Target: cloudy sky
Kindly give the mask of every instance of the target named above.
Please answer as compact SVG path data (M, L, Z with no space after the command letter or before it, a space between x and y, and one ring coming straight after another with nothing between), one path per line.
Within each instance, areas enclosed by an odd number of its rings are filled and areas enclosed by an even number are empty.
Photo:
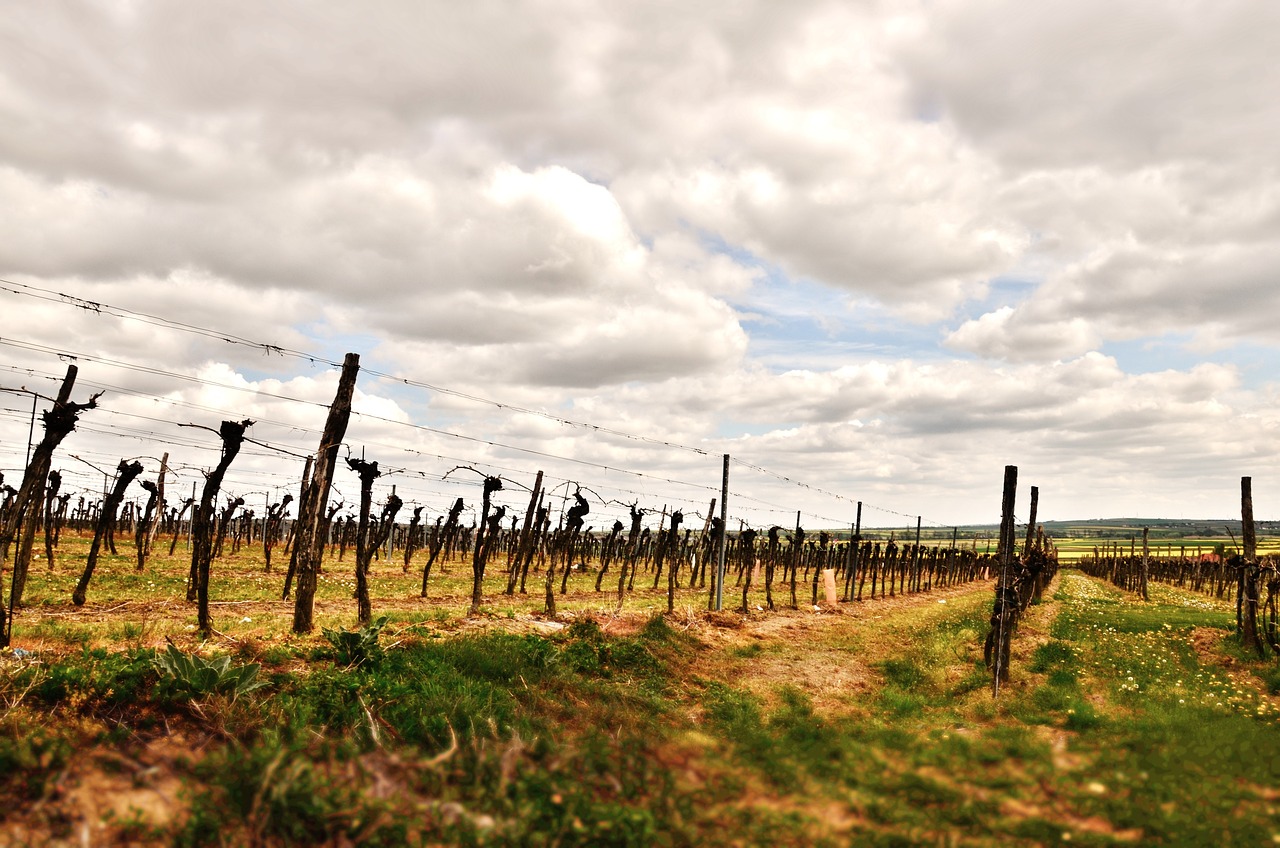
M540 467L561 490L587 485L601 524L628 502L705 512L725 452L732 454L730 515L757 525L851 523L858 499L870 525L998 521L1003 465L1019 465L1022 484L1040 486L1042 518L1235 516L1241 475L1253 475L1259 516L1280 516L1276 350L1280 340L1279 5L1256 2L998 2L588 2L168 3L135 1L20 4L0 21L0 386L49 393L74 355L84 393L105 386L102 403L58 455L73 485L95 487L121 457L173 455L182 488L217 459L213 434L175 426L253 416L255 444L227 484L256 505L288 490L315 442L337 379L332 366L177 329L171 321L334 360L359 351L366 372L347 443L392 472L379 483L434 512L480 479L454 465L505 475L513 507ZM31 397L0 393L0 470L16 486L26 449ZM338 490L351 501L355 475L339 473ZM63 294L119 308L85 310Z

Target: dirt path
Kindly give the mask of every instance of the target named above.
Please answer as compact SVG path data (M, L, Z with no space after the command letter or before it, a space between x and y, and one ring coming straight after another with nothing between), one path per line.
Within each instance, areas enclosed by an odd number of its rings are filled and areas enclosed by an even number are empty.
M834 609L782 609L771 612L709 614L693 623L694 632L714 648L718 675L746 688L767 703L776 699L778 687L792 686L807 694L817 711L832 714L863 714L868 709L867 694L880 686L880 674L875 665L895 653L901 646L905 626L920 629L959 606L987 603L992 593L991 583L978 582L921 593L843 604Z

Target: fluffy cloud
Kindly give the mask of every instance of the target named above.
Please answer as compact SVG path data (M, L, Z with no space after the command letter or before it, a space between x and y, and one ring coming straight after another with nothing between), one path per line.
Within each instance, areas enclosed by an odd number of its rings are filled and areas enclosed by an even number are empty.
M0 277L332 358L360 349L369 368L706 450L707 456L564 425L366 375L349 443L381 457L401 491L432 503L469 484L443 472L464 463L594 483L606 498L701 502L716 485L721 450L831 491L944 519L994 518L1000 466L1015 461L1042 484L1049 512L1214 511L1237 472L1264 476L1274 463L1251 447L1275 436L1274 389L1217 364L1128 375L1125 362L1096 353L1124 340L1171 339L1199 350L1233 345L1240 336L1275 345L1280 189L1273 161L1274 11L1243 3L1022 5L1006 2L599 4L560 0L523 6L439 3L305 6L49 3L15 9L0 22L0 118ZM5 337L49 348L6 347L5 383L57 378L59 350L81 355L82 381L111 386L111 410L83 431L85 458L110 466L159 427L201 467L211 450L172 422L224 415L259 417L261 441L306 454L335 379L326 367L63 304L5 293ZM740 468L734 474L756 522L793 509L841 519L848 505ZM298 458L255 446L235 484L246 492L285 487ZM0 420L6 474L25 439L26 413L11 403ZM553 459L549 454L647 473L645 478ZM242 386L248 393L168 377L170 372ZM150 370L115 369L100 358L126 360ZM860 343L850 327L869 327L875 343Z

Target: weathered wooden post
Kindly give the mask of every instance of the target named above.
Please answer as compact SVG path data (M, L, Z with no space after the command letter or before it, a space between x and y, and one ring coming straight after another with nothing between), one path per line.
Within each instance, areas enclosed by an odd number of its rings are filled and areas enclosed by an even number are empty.
M725 559L727 544L727 502L729 479L730 454L723 454L722 483L720 503L720 527L717 542L717 562L714 583L714 610L719 611L723 609L723 586L725 567Z
M1256 538L1251 487L1251 477L1241 477L1243 560L1241 564L1243 578L1241 595L1243 599L1241 629L1240 633L1242 644L1257 651L1261 657L1265 654L1257 623L1259 569L1257 559Z
M1017 606L1011 571L1014 559L1014 510L1016 499L1017 477L1017 466L1009 465L1005 467L999 547L997 552L1000 570L997 581L994 606L984 652L984 657L989 668L993 669L993 697L998 697L1000 683L1008 679L1008 667L1013 613Z
M1030 486L1030 498L1029 517L1023 551L1024 554L1032 550L1036 536L1037 517L1038 507L1038 499L1039 491L1037 486Z
M351 412L351 406L359 365L359 354L349 353L345 356L334 402L331 406L317 451L312 475L300 501L295 545L297 585L293 623L294 633L307 633L313 629L314 603L318 572L325 540L320 530L340 446L345 435Z

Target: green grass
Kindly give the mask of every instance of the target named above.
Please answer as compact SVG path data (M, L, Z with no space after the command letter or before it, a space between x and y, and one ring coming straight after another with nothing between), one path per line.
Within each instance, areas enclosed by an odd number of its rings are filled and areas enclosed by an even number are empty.
M287 614L267 604L268 582L231 562L225 572L227 591L257 592L251 615L220 611L229 638L199 646L185 628L191 609L166 595L181 589L181 578L103 574L99 611L127 602L140 613L69 617L47 591L60 577L48 578L18 623L35 643L36 656L0 658L0 790L15 801L0 816L53 826L58 776L88 750L137 758L148 741L179 733L192 750L163 764L184 785L184 814L163 825L123 813L105 825L122 839L169 845L302 844L341 840L367 845L973 845L1264 845L1280 834L1271 787L1280 782L1280 725L1264 692L1280 688L1280 671L1231 647L1232 607L1168 587L1154 587L1150 604L1070 570L1014 635L1013 678L994 702L980 654L991 602L991 585L892 605L852 605L840 615L801 613L755 616L746 625L700 623L686 611L611 635L589 616L594 592L568 596L579 613L558 633L512 629L500 603L484 626L458 624L470 584L458 573L441 579L439 602L396 597L399 563L380 574L387 625L366 662L346 663L327 640L288 635ZM167 635L208 657L232 652L234 664L259 663L268 686L233 699L217 692L174 694L152 664L154 646ZM355 610L334 564L322 597L325 626L351 626ZM536 602L528 597L512 608L521 616Z

